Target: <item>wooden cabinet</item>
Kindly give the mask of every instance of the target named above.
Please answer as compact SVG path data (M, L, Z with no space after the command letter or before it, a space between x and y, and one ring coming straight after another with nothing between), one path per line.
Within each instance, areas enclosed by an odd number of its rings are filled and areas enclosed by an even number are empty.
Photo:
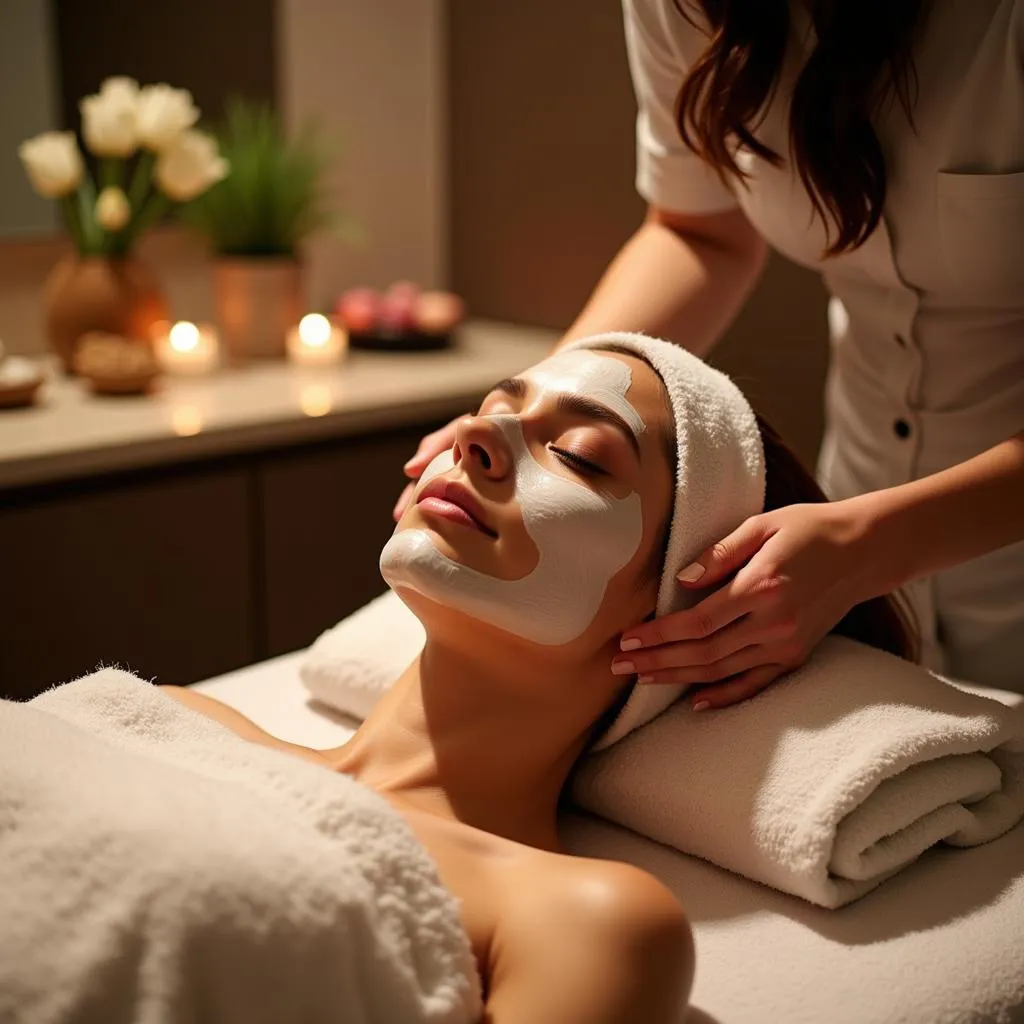
M379 552L393 530L392 509L404 484L400 468L414 450L422 433L419 429L370 438L358 438L267 458L259 469L258 493L263 541L262 573L258 585L265 622L266 656L274 656L307 645L321 632L385 589L378 567Z
M0 696L23 698L104 665L118 664L161 682L190 683L309 643L322 631L384 589L377 567L379 551L392 530L391 510L403 483L401 467L424 432L438 424L428 423L405 429L273 450L255 451L235 457L13 492L0 497Z

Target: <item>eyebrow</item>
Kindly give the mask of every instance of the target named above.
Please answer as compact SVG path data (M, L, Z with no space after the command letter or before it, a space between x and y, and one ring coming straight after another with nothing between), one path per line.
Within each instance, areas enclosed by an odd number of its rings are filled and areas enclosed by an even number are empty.
M626 439L630 445L638 462L642 462L639 443L633 431L623 418L604 405L580 395L569 393L563 393L558 396L556 407L559 412L582 416L606 423L616 428ZM512 397L521 398L526 394L526 382L520 378L507 378L498 382L492 390L501 391Z

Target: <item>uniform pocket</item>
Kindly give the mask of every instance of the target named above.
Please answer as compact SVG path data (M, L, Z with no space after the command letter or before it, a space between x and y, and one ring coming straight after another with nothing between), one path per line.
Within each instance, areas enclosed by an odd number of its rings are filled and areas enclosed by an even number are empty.
M939 172L937 186L937 213L940 243L946 269L957 296L972 305L1017 306L1024 304L1024 171L1004 174L974 174Z

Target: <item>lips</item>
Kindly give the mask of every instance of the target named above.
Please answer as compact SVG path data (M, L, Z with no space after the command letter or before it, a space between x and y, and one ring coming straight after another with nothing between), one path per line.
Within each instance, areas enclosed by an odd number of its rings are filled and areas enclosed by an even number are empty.
M471 526L492 537L497 537L496 532L488 525L486 515L480 502L466 486L460 483L440 478L436 478L427 484L417 499L417 505L425 505L439 514L456 521L463 521L465 525Z

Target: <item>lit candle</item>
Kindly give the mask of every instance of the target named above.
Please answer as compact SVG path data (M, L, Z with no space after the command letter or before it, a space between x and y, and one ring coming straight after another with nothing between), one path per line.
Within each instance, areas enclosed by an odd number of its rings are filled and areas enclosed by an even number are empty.
M219 361L219 343L217 335L213 328L207 325L199 325L185 321L179 321L166 330L158 333L155 340L156 354L161 367L169 373L197 375L206 374L215 369Z
M321 314L311 313L303 317L297 326L289 331L286 339L288 356L296 364L308 366L321 366L333 364L340 360L347 346L347 334Z

